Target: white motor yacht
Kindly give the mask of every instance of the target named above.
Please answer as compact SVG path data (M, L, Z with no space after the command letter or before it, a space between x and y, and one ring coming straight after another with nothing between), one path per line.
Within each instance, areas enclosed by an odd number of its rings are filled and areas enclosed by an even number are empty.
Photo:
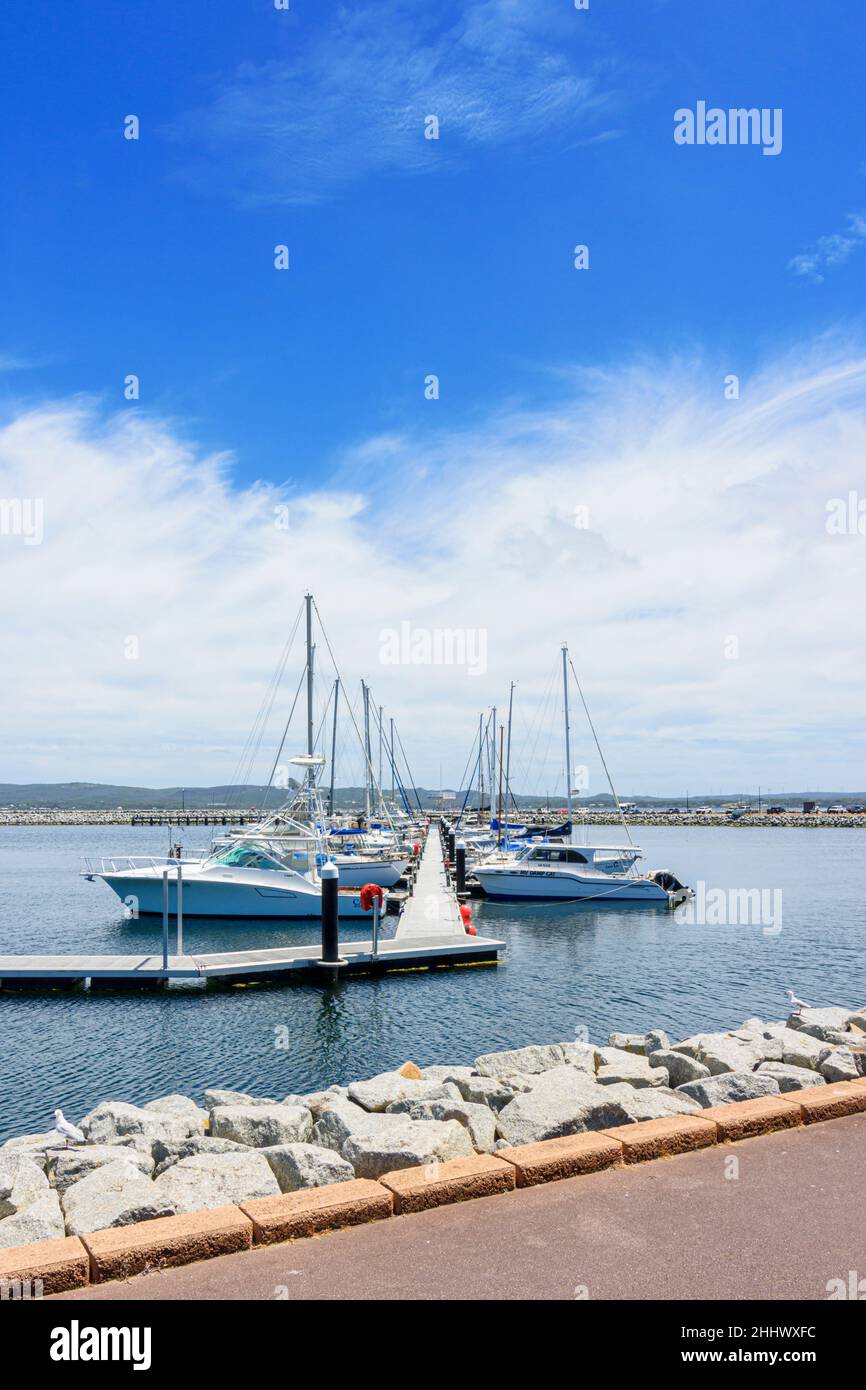
M664 870L643 874L636 871L636 861L642 857L637 846L579 846L541 843L529 846L514 856L502 854L475 865L474 874L489 898L496 900L573 901L596 901L600 905L611 902L637 901L667 905L680 901L689 893L672 874Z
M263 840L257 842L224 844L199 860L188 860L130 857L100 859L99 865L85 860L84 877L104 881L137 916L163 913L164 874L168 874L169 914L176 915L178 878L182 876L182 908L184 917L248 919L271 918L313 918L321 916L321 883L314 860L304 859L302 868L299 854ZM340 917L359 917L371 915L362 906L359 891L343 888L339 891Z

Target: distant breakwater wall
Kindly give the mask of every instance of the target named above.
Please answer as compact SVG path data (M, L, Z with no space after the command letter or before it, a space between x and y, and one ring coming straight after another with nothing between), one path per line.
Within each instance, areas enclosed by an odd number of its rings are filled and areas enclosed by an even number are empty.
M257 821L262 815L261 809L172 811L156 809L116 809L112 810L33 808L33 809L0 809L0 826L93 825L176 826L208 826L241 825ZM866 813L828 813L806 814L796 811L770 815L756 812L734 819L723 812L681 813L647 811L627 814L625 820L628 826L720 827L851 828L866 828ZM575 825L622 825L621 819L614 812L594 811L575 816ZM441 812L432 808L424 814L437 819ZM550 824L561 823L556 817Z
M827 813L809 814L793 811L779 814L749 813L735 819L724 813L679 813L643 812L626 815L625 820L629 826L678 826L682 827L723 826L728 827L763 828L774 826L801 828L866 828L866 814L853 813ZM622 821L616 814L593 813L576 818L575 825L621 825Z
M244 825L259 820L263 814L260 809L247 808L242 811L212 811L198 810L187 812L160 810L137 810L43 809L35 808L31 810L0 810L0 826L79 825L93 825L194 826Z

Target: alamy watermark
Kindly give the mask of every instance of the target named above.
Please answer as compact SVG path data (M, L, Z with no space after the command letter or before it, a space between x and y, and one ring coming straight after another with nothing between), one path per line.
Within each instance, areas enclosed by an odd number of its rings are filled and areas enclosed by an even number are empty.
M56 1327L51 1331L50 1360L57 1362L76 1362L113 1361L131 1362L134 1371L150 1369L152 1361L152 1331L151 1327L109 1326L83 1326L74 1318L70 1325Z
M849 1269L847 1279L837 1278L828 1280L825 1286L830 1301L848 1300L853 1301L866 1301L866 1278L860 1278L857 1271Z
M774 156L781 153L783 114L781 108L728 108L708 107L706 101L698 100L695 110L681 107L674 112L674 142L681 145L760 145L764 156Z
M856 490L848 490L847 498L830 498L826 504L825 529L829 535L866 535L866 497L861 497Z
M44 1287L43 1280L39 1278L32 1279L26 1278L5 1279L0 1279L0 1301L26 1301L34 1299L41 1299L44 1295Z
M380 632L380 663L387 665L463 666L471 676L482 676L487 670L487 630L483 628L431 628L415 627L408 621L403 621L398 629L385 629Z
M674 919L679 925L694 926L760 926L765 937L779 935L782 930L782 888L708 888L704 881L698 880L693 897L680 904L674 911Z
M24 545L40 545L44 537L44 504L42 498L0 498L0 536L22 537Z

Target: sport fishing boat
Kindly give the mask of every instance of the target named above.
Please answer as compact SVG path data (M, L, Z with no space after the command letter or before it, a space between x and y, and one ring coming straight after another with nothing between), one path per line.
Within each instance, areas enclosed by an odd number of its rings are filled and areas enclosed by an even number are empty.
M252 843L223 844L199 860L190 859L126 857L101 859L98 867L86 859L83 874L89 880L102 880L138 915L163 913L164 878L167 874L168 913L177 915L178 883L180 878L183 917L250 919L268 918L291 919L321 916L321 884L314 858L301 867L298 853L263 840ZM339 913L341 917L369 917L370 911L362 907L359 891L339 889Z

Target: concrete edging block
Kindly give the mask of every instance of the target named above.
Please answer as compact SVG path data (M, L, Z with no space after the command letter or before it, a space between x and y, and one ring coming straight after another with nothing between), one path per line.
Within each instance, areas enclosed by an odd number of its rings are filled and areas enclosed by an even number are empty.
M156 1269L174 1267L252 1248L253 1222L234 1204L191 1213L159 1218L130 1225L83 1234L81 1239L89 1254L93 1281L98 1282L124 1278Z
M239 1204L241 1210L253 1222L253 1240L255 1245L272 1244L388 1217L393 1214L393 1194L379 1183L368 1179L355 1179L344 1182L303 1189L278 1196L249 1199Z
M786 1093L800 1108L804 1124L809 1124L823 1120L837 1118L866 1111L866 1078L832 1083L795 1092Z
M79 1236L71 1236L54 1240L30 1243L0 1250L0 1284L8 1287L20 1284L32 1286L39 1281L42 1294L52 1294L82 1287L88 1284L90 1270L88 1253Z
M515 1171L513 1165L496 1155L476 1155L393 1171L380 1177L378 1182L393 1193L395 1214L404 1214L443 1205L514 1190L515 1184Z
M704 1110L700 1118L709 1119L716 1123L719 1142L734 1141L791 1128L799 1127L802 1123L802 1111L797 1103L782 1096L764 1096L724 1105L715 1106Z
M588 1132L520 1145L497 1151L497 1156L514 1165L516 1172L516 1186L520 1188L591 1173L622 1163L623 1159L623 1146L619 1137L614 1137L615 1130L602 1133Z
M673 1116L641 1121L634 1124L598 1131L607 1137L616 1139L622 1144L624 1164L631 1164L662 1157L666 1157L714 1145L717 1141L717 1128L714 1122L696 1114Z

